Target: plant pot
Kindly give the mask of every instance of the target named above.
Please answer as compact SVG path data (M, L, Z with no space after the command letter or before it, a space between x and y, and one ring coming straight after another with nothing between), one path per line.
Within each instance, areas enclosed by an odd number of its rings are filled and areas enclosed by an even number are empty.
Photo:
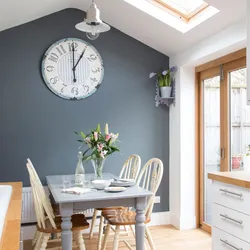
M170 86L163 86L165 87L160 87L160 93L162 98L170 98L171 97L172 87Z
M240 169L241 165L241 159L242 161L241 157L233 156L232 159L232 169L235 170Z

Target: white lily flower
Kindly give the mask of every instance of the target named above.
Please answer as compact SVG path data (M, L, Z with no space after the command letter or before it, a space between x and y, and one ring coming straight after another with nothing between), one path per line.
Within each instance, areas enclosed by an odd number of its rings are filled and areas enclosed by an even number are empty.
M164 74L164 76L168 74L168 70L164 70L162 73L163 76Z
M153 72L149 74L149 78L152 78L158 74Z
M113 136L114 141L115 140L117 140L119 136L119 133L115 134Z
M112 139L111 138L111 143L113 143L118 139L119 135L119 133L115 134L112 133L110 134Z

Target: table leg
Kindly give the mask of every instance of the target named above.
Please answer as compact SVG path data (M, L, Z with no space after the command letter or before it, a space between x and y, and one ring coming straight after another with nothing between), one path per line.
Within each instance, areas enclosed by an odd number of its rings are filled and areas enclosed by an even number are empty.
M136 250L144 250L145 228L145 223L144 225L145 219L145 215L144 211L146 207L146 203L147 199L146 197L141 197L143 198L137 198L136 201L136 223L135 227L136 239Z
M72 248L72 230L71 232L72 227L71 216L73 213L73 204L69 203L65 204L60 204L60 212L62 219L61 227L62 229L61 238L62 236L62 249L65 250L71 250Z

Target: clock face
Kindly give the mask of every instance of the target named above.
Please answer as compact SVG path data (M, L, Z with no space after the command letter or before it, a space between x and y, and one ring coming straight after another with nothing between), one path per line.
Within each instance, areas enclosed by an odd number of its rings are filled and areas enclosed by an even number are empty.
M80 39L74 38L66 38L68 39L63 39L53 44L46 52L43 58L42 65L42 73L45 83L52 92L64 99L77 100L85 98L93 94L99 87L102 81L104 73L103 62L101 57L97 50L90 44Z

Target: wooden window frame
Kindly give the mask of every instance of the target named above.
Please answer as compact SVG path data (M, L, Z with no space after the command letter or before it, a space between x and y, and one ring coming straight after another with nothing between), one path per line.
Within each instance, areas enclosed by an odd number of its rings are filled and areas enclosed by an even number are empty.
M220 140L221 148L225 148L225 158L221 160L221 171L229 171L230 161L230 145L229 128L230 125L228 121L230 120L229 113L230 109L229 104L229 93L230 87L228 83L228 79L229 73L238 69L246 67L246 48L235 52L199 66L195 68L195 102L196 106L195 111L195 122L196 136L195 140L196 144L195 146L196 152L196 220L197 228L201 228L207 232L211 234L211 226L202 222L204 222L204 185L203 158L203 100L202 83L204 79L212 77L220 74L220 66L221 64L223 69L224 75L224 79L221 85L220 108L221 118L221 122L220 127L226 128L221 135Z
M188 23L193 19L198 16L201 12L205 11L210 5L206 3L203 4L190 13L189 14L185 14L166 3L161 0L154 0L155 2L159 4L163 7L169 11L175 16L182 19L184 22Z

